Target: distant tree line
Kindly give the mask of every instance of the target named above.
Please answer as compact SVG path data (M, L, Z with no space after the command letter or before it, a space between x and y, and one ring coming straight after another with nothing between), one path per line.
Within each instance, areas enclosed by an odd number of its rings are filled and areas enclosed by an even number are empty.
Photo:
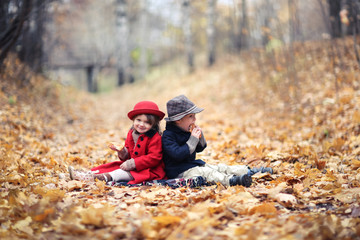
M238 54L242 51L254 47L262 47L272 54L275 47L284 43L291 44L295 42L310 39L314 34L309 33L306 37L305 29L313 23L305 17L300 18L306 8L319 7L319 12L330 38L334 39L348 35L354 36L354 49L360 65L360 59L357 48L359 44L357 38L360 31L360 0L319 0L315 1L285 0L264 0L254 3L249 0L234 0L232 5L222 5L216 0L199 1L179 0L170 0L170 13L178 5L178 10L182 16L181 25L177 25L161 15L162 9L158 9L158 12L150 11L150 0L114 0L107 2L88 0L78 1L30 0L0 0L0 71L3 70L3 64L9 52L17 53L18 58L29 66L36 72L42 72L45 63L52 64L51 57L51 51L62 52L64 58L68 57L73 67L78 65L84 67L88 77L89 91L96 91L96 74L105 66L110 66L117 69L118 85L131 82L136 78L143 78L146 74L152 61L160 64L180 55L185 55L184 61L190 72L196 70L196 63L195 58L200 48L207 53L207 65L211 66L216 62L220 51L227 51L233 54ZM73 21L68 21L68 14L85 14L87 5L96 11L102 2L110 14L99 16L107 20L103 24L113 25L114 33L111 37L115 41L113 45L108 42L102 42L105 36L84 35L83 39L77 39L70 43L71 36L64 36L60 25L69 25L70 31L73 23L87 25L81 17ZM150 49L149 40L154 33L159 43L161 35L168 35L172 37L166 44L157 49ZM77 43L81 48L81 52L89 54L82 57L77 56L72 49ZM104 25L89 26L89 31L94 34L98 31L95 27L105 28ZM53 5L59 6L64 5L75 6L64 10ZM160 34L160 27L155 24L162 24L166 31ZM290 56L289 63L293 61L291 57L293 49L289 47ZM293 73L294 69L289 68L289 74L296 78ZM92 12L90 16L94 18L96 13ZM134 68L140 73L136 76ZM250 11L256 12L255 16ZM285 20L283 16L288 16Z

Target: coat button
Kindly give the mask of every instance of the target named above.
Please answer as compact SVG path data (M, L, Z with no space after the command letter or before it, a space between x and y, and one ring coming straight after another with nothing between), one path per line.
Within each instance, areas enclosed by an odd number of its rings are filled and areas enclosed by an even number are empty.
M140 148L141 147L140 144L137 144L137 147Z
M142 137L140 137L140 140L143 141L145 139Z
M135 155L138 155L138 152L135 152Z

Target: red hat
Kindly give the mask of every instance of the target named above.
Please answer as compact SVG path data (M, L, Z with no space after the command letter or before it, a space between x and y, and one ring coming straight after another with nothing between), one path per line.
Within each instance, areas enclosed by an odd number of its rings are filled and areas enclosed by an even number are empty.
M131 110L128 114L128 116L132 121L134 117L141 114L150 114L158 116L160 119L161 121L165 115L166 114L161 111L160 111L156 103L155 103L151 101L143 101L139 102L135 105L133 110Z

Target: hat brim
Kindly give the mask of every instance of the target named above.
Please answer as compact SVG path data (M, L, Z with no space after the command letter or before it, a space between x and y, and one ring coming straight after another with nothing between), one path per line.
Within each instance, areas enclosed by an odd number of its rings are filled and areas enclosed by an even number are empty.
M196 114L201 112L205 109L202 108L196 107L190 111L186 111L182 113L178 114L175 116L173 116L165 118L165 121L176 121L181 119L187 115L190 114Z
M135 109L137 110L133 110L128 113L128 115L129 119L133 120L134 117L138 115L144 114L148 114L155 115L159 117L159 120L161 120L163 119L165 115L165 113L161 112L163 111L148 109Z

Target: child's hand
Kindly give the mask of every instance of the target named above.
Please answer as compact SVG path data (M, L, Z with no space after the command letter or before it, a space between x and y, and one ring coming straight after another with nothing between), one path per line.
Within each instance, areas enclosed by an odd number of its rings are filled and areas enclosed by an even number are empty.
M135 169L136 167L135 168L135 163L134 159L130 159L125 161L120 165L120 169L124 170L125 171L130 171Z
M201 135L202 131L201 128L195 125L196 124L191 124L190 127L189 131L192 133L190 134L199 139L200 137L201 139Z
M111 150L118 151L118 152L121 151L122 147L120 144L114 142L110 142L108 145L108 146Z

